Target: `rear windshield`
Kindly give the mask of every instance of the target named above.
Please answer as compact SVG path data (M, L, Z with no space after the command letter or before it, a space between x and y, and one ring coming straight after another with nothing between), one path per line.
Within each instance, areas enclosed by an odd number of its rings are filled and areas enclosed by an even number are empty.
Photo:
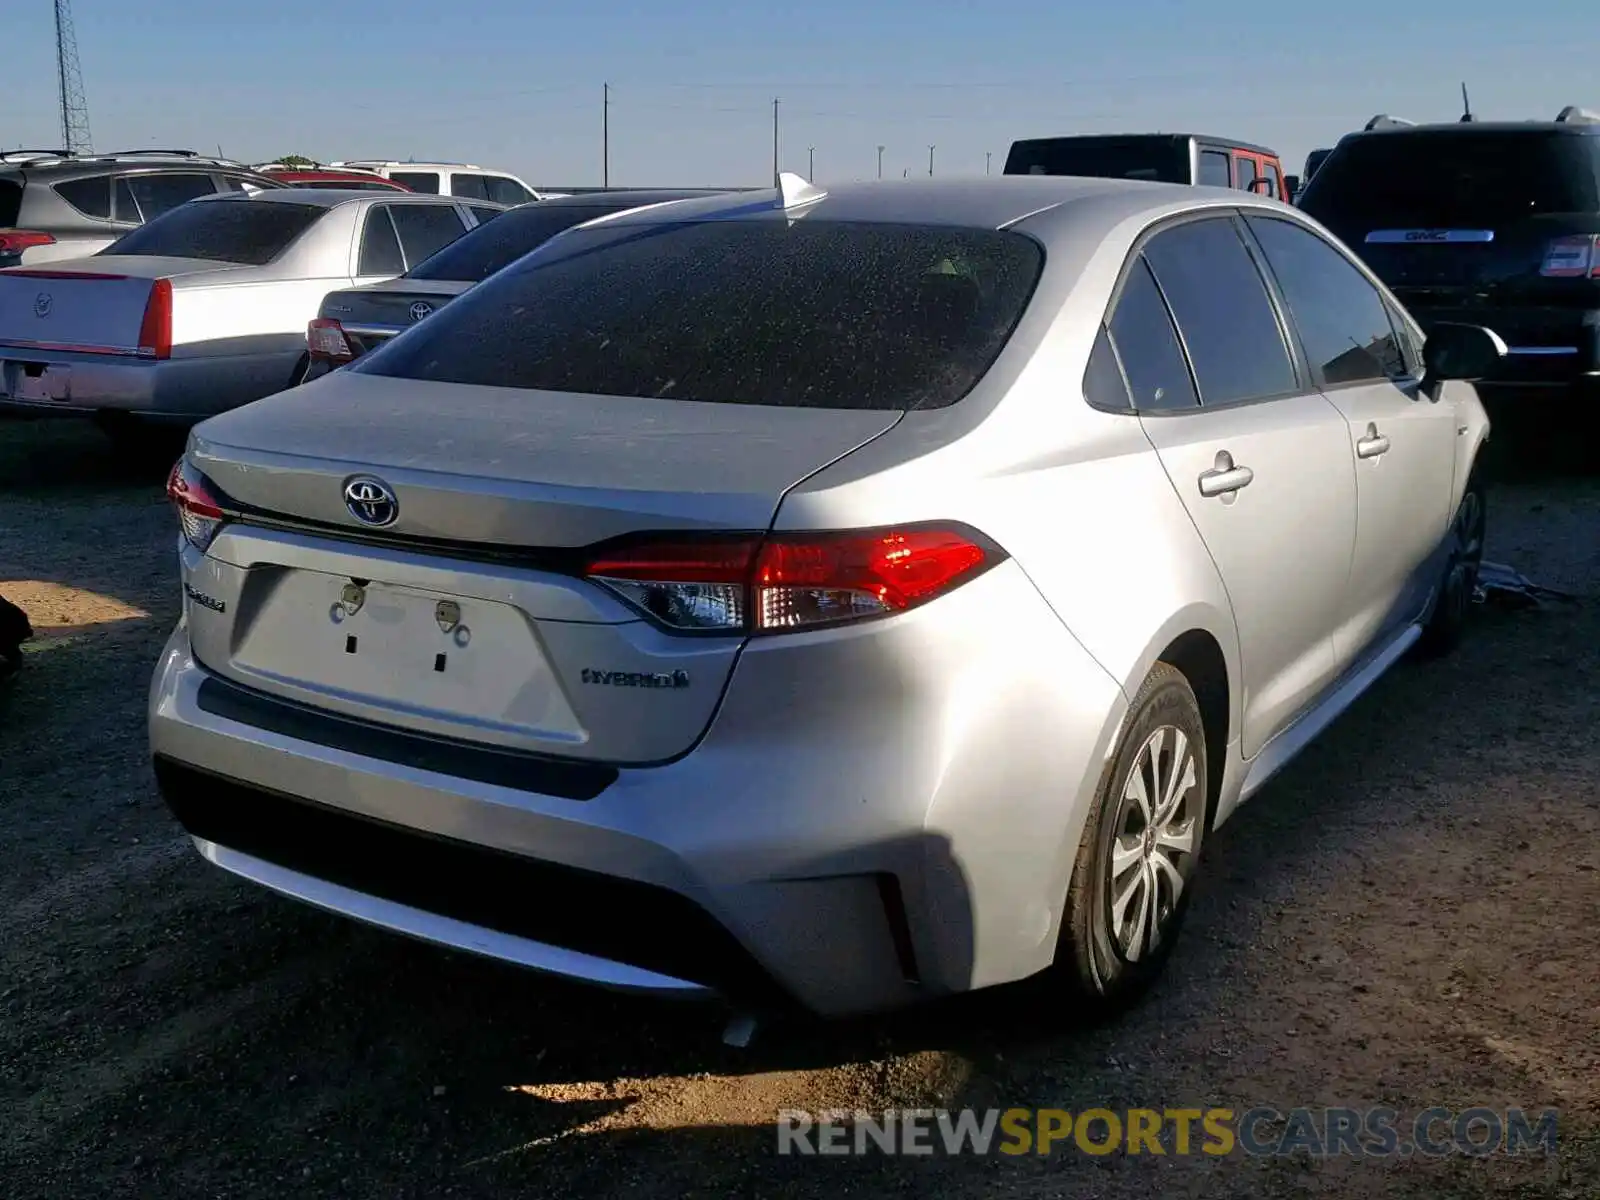
M1015 232L948 227L756 219L617 226L575 230L469 291L415 329L347 369L379 375L462 384L757 405L886 410L943 407L964 397L1000 353L1027 304L1044 263L1040 245Z
M109 255L169 256L257 266L271 262L329 209L316 205L245 200L195 201L173 209L120 238L99 253Z
M1004 169L1006 175L1032 174L1144 179L1153 181L1186 184L1190 182L1190 164L1187 144L1166 139L1092 139L1067 137L1018 141L1011 146Z
M16 226L20 212L22 193L22 186L14 181L0 179L0 228Z
M1565 133L1454 130L1376 135L1354 138L1335 148L1317 170L1299 202L1304 210L1330 225L1369 230L1380 228L1472 228L1541 214L1600 211L1600 138Z
M554 235L580 223L633 205L545 206L537 203L508 211L431 256L407 274L406 278L479 282L524 255Z

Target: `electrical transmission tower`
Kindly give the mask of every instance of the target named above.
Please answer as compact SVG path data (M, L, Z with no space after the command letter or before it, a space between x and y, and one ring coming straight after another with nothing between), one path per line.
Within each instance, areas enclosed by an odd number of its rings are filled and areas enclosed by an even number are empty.
M53 0L57 43L58 75L63 149L76 154L92 150L87 108L70 5L70 0Z

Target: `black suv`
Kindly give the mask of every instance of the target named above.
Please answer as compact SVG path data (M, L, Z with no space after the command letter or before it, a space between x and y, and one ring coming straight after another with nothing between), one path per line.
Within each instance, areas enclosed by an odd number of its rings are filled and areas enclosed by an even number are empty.
M1389 124L1344 136L1305 186L1298 204L1361 255L1424 327L1448 320L1493 328L1510 348L1492 382L1565 384L1600 381L1600 116L1569 106L1551 122L1461 122L1431 125Z
M283 187L281 183L238 163L205 157L190 151L129 151L100 155L75 155L60 151L0 151L0 266L36 266L50 261L91 255L132 229L188 200L222 191Z

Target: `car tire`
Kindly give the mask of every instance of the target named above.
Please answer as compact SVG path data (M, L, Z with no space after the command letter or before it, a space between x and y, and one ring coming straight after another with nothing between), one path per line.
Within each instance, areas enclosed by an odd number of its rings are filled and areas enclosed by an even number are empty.
M1451 522L1447 557L1436 598L1417 645L1419 658L1436 658L1449 653L1460 645L1470 618L1482 562L1487 511L1486 490L1481 474L1475 465Z
M1051 976L1057 990L1067 992L1080 1015L1092 1017L1112 1016L1137 1002L1160 975L1184 921L1208 824L1209 782L1205 732L1198 702L1187 677L1167 663L1157 663L1136 693L1080 842L1067 897ZM1171 795L1149 795L1156 788Z

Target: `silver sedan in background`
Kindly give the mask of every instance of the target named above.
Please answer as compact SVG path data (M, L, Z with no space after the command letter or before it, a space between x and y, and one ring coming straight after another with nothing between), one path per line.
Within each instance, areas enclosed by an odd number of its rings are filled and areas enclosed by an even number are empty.
M303 381L313 379L356 359L430 315L463 292L570 227L633 208L715 193L708 190L620 190L543 199L511 209L491 226L480 227L393 280L330 292L305 334L309 359Z
M180 519L184 613L152 679L148 722L157 778L176 817L211 862L282 893L395 931L608 986L858 1013L1044 973L1072 1011L1124 1006L1152 982L1175 942L1208 833L1412 647L1438 654L1459 639L1482 546L1484 411L1470 382L1505 350L1489 330L1441 325L1427 341L1382 284L1318 225L1287 205L1234 191L1112 180L1035 177L814 187L790 176L765 195L678 201L563 234L347 370L198 425L168 487Z
M287 388L305 352L305 326L330 288L391 277L460 237L502 207L435 196L273 187L252 193L232 192L192 200L146 223L92 256L0 271L0 408L35 415L97 416L109 431L138 444L150 421L188 423Z

